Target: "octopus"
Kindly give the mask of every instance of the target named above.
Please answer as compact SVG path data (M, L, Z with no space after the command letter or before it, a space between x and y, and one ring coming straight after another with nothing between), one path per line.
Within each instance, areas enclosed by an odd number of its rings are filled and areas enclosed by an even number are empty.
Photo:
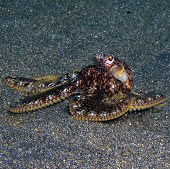
M70 111L74 118L81 120L101 121L105 121L114 119L119 117L123 115L129 111L134 111L143 109L147 109L163 102L168 98L162 94L157 94L152 92L144 93L137 93L132 90L133 86L133 81L132 70L126 62L119 59L110 54L98 53L96 56L98 63L97 65L91 65L87 66L80 71L76 70L71 74L54 74L39 76L28 77L8 76L4 78L5 83L9 86L16 89L25 91L29 94L25 98L21 99L10 106L9 111L16 113L21 113L35 110L40 108L45 107L58 102L74 94L74 98L69 102L69 107Z

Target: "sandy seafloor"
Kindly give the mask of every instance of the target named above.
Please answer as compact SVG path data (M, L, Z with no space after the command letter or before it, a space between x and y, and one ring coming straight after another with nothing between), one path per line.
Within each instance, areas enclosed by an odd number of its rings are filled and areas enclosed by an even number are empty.
M170 0L157 1L153 0L143 1L128 0L124 1L111 0L106 2L102 1L71 1L67 0L55 1L34 0L22 1L10 1L0 0L0 7L0 113L0 168L160 168L170 168L170 124L169 119L170 115L170 100L165 101L164 105L158 106L144 111L128 113L120 118L106 122L96 122L76 120L70 115L68 107L69 99L40 110L21 114L13 114L8 112L9 103L12 103L22 97L24 93L10 88L5 85L3 79L7 75L30 76L54 73L70 73L75 69L81 69L86 66L95 63L94 57L99 52L110 53L117 57L126 61L132 67L134 78L134 86L133 90L137 92L156 91L159 93L163 93L170 97Z

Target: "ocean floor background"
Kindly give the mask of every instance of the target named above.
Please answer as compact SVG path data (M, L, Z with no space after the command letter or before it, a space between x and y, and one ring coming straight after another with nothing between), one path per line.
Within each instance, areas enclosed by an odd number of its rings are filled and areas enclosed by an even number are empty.
M27 113L19 114L13 114L8 112L9 105L23 96L23 92L19 92L5 85L3 78L8 75L31 76L55 73L70 73L75 69L81 69L86 66L91 64L95 64L94 56L99 52L109 53L127 62L131 67L133 71L134 81L134 91L156 91L159 93L163 93L170 97L170 1L166 0L158 1L153 0L141 1L130 0L122 1L112 0L104 2L102 0L96 1L61 0L54 1L36 0L20 1L7 1L1 0L0 6L0 101L0 168L170 168L170 100L165 101L164 105L159 106L146 110L128 113L120 118L106 122L95 122L76 120L70 115L68 107L68 99L43 109Z

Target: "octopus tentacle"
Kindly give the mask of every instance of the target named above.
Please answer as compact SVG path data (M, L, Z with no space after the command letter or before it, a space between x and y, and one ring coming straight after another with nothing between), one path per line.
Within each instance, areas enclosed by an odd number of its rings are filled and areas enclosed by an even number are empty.
M94 96L89 96L81 95L76 97L71 101L69 105L70 111L74 118L81 120L101 121L105 121L117 118L121 116L127 112L132 105L133 101L133 99L127 95L122 99L118 100L119 99L108 98L107 96L100 93Z
M128 111L144 109L149 108L158 104L159 104L167 99L164 95L151 95L149 96L145 95L139 96L139 95L134 97L134 95L129 93L126 94L121 92L116 94L115 94L111 97L106 97L108 96L102 94L98 94L94 96L88 96L88 97L84 95L78 96L71 101L69 105L70 111L74 118L81 120L101 121L105 121L114 119L119 117L123 115Z
M48 106L62 100L63 99L70 96L73 92L75 90L74 86L70 86L64 85L66 86L62 86L62 89L57 87L42 93L35 95L26 97L25 99L21 99L20 101L16 102L12 105L11 105L9 109L11 112L20 113L26 112L38 109L44 107Z
M153 92L149 93L147 93L137 94L131 93L132 97L134 98L133 101L132 107L128 110L132 111L133 109L133 111L137 110L146 109L152 107L161 103L165 101L166 99L167 101L167 97L165 95L161 94L153 94Z
M36 80L30 78L22 77L13 76L9 75L11 76L6 76L4 79L4 81L8 86L18 90L26 91L30 91L29 90L36 81Z
M5 83L9 86L15 89L25 91L35 95L36 94L38 94L44 92L53 88L58 87L67 83L70 81L75 79L75 76L67 74L59 75L61 74L52 74L50 75L38 76L34 76L29 78L25 77L12 76L8 76L4 78Z

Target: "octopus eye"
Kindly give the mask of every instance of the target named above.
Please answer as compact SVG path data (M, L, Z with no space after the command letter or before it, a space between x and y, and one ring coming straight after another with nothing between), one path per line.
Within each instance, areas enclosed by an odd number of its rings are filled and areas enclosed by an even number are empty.
M108 58L109 61L112 61L113 60L113 56L111 55L109 55Z

